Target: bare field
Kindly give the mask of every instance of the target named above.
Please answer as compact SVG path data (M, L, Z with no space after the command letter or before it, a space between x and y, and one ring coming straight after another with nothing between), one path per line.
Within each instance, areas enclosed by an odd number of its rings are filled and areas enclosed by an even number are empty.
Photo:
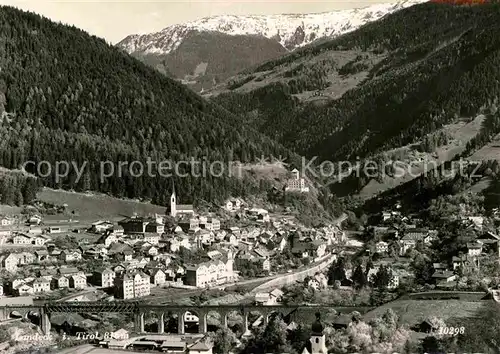
M500 133L494 137L492 141L477 151L469 157L469 160L475 161L480 160L500 160Z
M472 193L477 194L481 193L488 188L489 188L493 180L489 177L484 177L477 183L471 186L467 191L468 193Z
M367 313L363 318L367 321L383 315L389 309L394 310L398 316L401 324L412 326L422 322L426 319L434 316L443 319L445 322L449 319L464 319L478 316L478 312L489 302L487 301L473 301L451 300L397 300L383 305Z
M149 204L131 200L125 200L111 197L106 195L98 194L86 194L45 188L36 196L39 200L57 205L62 205L67 204L67 209L70 213L74 211L72 218L80 220L78 221L104 219L112 221L123 219L126 216L131 216L134 212L140 215L155 214L153 213L165 214L166 207ZM64 216L66 219L68 216Z
M438 148L436 151L440 159L446 161L452 159L456 155L461 153L465 150L466 144L480 132L485 117L484 115L480 115L470 122L459 122L447 125L442 130L453 138L447 145Z
M22 207L11 206L7 205L0 205L0 215L17 215L21 213L22 209Z

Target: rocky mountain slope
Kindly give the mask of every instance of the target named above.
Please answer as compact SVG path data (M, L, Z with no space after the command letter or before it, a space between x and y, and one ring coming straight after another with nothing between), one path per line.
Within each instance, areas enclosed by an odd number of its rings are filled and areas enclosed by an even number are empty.
M313 14L294 14L251 16L221 16L205 18L192 22L170 26L157 33L140 35L136 34L128 36L117 44L118 47L158 69L171 74L198 89L211 87L213 83L226 78L248 67L269 59L275 58L284 53L304 46L320 39L335 37L354 30L370 22L375 21L390 13L427 1L428 0L404 0L393 3L378 4L364 8ZM206 67L205 71L200 71L199 65ZM231 54L231 48L236 48L235 52ZM189 56L189 62L182 61Z
M134 34L127 37L117 44L129 53L162 54L167 54L177 49L189 33L194 31L201 32L217 32L232 35L252 35L261 36L275 40L288 50L292 50L310 43L321 38L337 36L354 30L365 24L379 19L388 14L413 5L424 2L424 0L404 0L399 2L378 4L363 8L312 14L295 14L240 16L225 15L205 18L187 23L170 26L157 33L141 35Z

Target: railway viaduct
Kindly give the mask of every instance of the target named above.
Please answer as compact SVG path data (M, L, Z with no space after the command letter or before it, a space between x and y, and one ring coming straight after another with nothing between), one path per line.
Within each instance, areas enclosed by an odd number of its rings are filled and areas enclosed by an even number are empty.
M244 331L248 330L249 313L257 312L262 316L265 326L272 314L279 314L286 316L299 309L306 309L310 311L323 312L333 309L339 310L338 308L327 306L289 306L273 305L269 306L243 305L223 305L189 306L144 304L137 302L84 302L72 303L50 302L39 305L12 305L0 307L0 321L8 320L14 312L26 319L30 313L40 315L40 326L44 334L49 334L51 327L50 316L57 313L101 314L108 313L123 313L133 314L135 331L139 333L145 333L144 325L146 316L152 312L158 317L158 333L164 333L165 316L176 315L178 319L178 333L183 335L185 329L184 316L187 311L196 314L199 320L199 333L207 333L207 317L210 312L219 313L223 326L228 327L228 314L235 312L239 313L243 318ZM348 311L364 310L358 307L347 308L341 308Z

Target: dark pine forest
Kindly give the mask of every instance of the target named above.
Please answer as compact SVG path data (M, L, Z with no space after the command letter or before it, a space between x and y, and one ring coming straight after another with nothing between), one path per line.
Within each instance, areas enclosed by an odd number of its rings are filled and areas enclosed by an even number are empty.
M50 187L81 191L93 190L121 197L149 199L158 204L165 204L171 190L173 178L132 177L128 175L110 177L101 184L99 176L99 161L141 161L145 164L147 157L154 161L178 161L191 159L213 161L233 161L250 162L261 156L292 156L289 151L269 138L242 124L240 118L213 103L209 103L180 84L162 75L103 41L76 28L54 23L37 15L8 7L0 7L0 165L8 169L18 169L26 161L49 161L52 165L57 161L74 161L78 165L88 162L83 178L77 184L75 172L58 182L51 176L37 182L20 174L1 173L0 190L3 203L14 204L30 201L34 196L33 190L42 183ZM259 192L259 185L235 178L203 178L193 177L175 178L175 185L182 202L196 202L201 199L219 200L231 195L242 195Z
M262 73L283 73L281 79L246 92L236 91L238 85L233 85L213 100L235 113L242 115L262 132L293 150L308 157L316 156L333 161L354 160L358 157L366 157L390 149L419 141L444 125L462 119L470 119L500 96L500 4L465 6L437 3L424 3L395 13L336 39L309 46L283 57L270 61L247 73L251 81ZM361 71L368 71L366 79L339 98L320 105L299 101L293 94L324 89L327 76L333 71L345 76ZM335 67L336 54L347 51L357 51L361 55L343 67ZM368 67L360 59L371 55L384 55L383 61ZM318 56L326 54L328 60L313 61ZM240 85L247 83L244 77Z

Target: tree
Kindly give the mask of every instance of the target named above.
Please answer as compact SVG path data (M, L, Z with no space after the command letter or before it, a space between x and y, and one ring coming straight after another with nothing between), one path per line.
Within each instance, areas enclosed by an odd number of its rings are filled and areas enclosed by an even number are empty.
M427 256L421 254L417 254L414 259L411 265L414 271L415 277L416 282L423 284L427 284L431 281L434 270L433 266L430 260Z
M287 326L285 322L280 318L274 317L270 322L266 328L262 337L262 339L265 344L265 352L282 353L287 352L289 346L287 342Z
M335 262L330 266L328 274L328 282L329 286L334 284L336 280L342 281L346 279L345 262L344 258L341 257Z
M216 354L228 354L231 350L236 342L236 337L234 333L230 329L226 328L219 328L216 332L211 334L211 337L214 344L213 351Z
M353 274L352 279L357 289L363 288L366 284L367 280L361 264L357 266Z
M301 353L305 343L308 341L311 335L311 329L301 324L299 324L297 328L293 330L291 330L288 336L288 338L290 342L292 347L297 353Z
M446 353L447 351L443 342L437 338L433 336L426 336L422 341L421 345L421 349L423 353Z
M377 272L374 277L373 284L374 282L374 287L375 287L381 290L385 290L389 284L392 278L392 271L387 267L383 265L382 265Z
M255 336L247 343L246 347L242 350L241 354L268 353L274 353L278 354L290 352L292 348L287 341L287 325L281 318L273 317L267 326L264 331L258 331Z

